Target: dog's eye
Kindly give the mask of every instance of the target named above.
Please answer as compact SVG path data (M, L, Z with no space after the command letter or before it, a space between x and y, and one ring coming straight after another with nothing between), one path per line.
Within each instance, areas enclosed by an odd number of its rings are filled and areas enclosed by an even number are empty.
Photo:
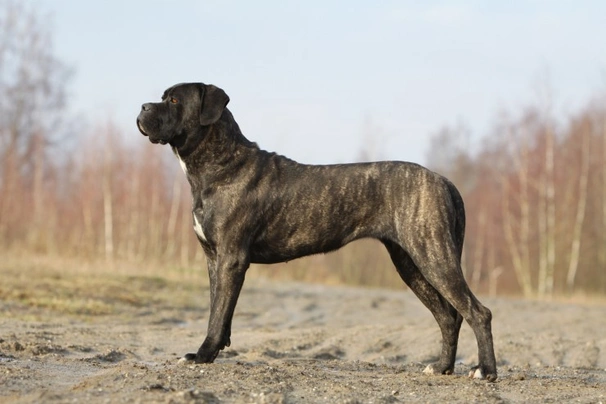
M178 102L178 100L176 98L172 97L170 97L170 102L174 104L177 104Z

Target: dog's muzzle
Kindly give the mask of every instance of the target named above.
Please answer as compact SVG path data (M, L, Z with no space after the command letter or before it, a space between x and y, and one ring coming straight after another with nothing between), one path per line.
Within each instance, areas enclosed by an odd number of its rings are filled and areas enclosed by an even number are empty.
M137 117L137 126L140 132L145 136L147 136L151 143L164 145L168 143L169 141L168 139L164 139L158 138L154 136L150 136L150 134L146 132L141 119Z
M149 136L145 133L145 131L142 126L141 122L139 118L137 118L137 127L141 133L145 136Z

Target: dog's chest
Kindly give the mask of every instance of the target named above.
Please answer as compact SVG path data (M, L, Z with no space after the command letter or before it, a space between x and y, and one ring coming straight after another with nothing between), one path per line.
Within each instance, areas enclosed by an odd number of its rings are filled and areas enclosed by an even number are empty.
M203 212L201 208L195 208L192 213L193 217L193 228L195 233L199 239L206 242L207 240L205 235L200 221L203 215ZM173 151L178 160L181 167L186 176L188 175L187 167L185 163L179 154L176 148L173 148Z
M186 176L187 176L188 172L187 167L185 163L179 154L176 148L174 147L172 148L173 152L177 158L182 169Z
M204 235L204 231L202 230L202 226L195 213L194 214L194 232L196 232L196 235L202 240L206 241L206 236Z

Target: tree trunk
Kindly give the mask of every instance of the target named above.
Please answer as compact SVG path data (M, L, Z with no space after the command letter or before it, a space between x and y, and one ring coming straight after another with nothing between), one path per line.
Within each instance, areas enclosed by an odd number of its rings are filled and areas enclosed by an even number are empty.
M541 204L544 209L544 217L540 217L540 228L543 247L540 254L544 254L544 260L541 264L539 272L538 287L538 292L540 297L552 297L554 290L554 279L556 255L555 252L555 189L554 166L554 136L551 128L548 128L545 135L545 140L544 173L541 189Z
M473 271L471 277L471 286L473 290L478 291L481 277L482 267L484 259L484 248L485 250L484 242L486 238L486 213L484 208L481 209L478 215L478 229L475 236L476 241L474 249L473 267Z
M588 194L588 184L590 161L590 140L591 134L588 129L581 133L582 139L581 166L578 181L579 181L578 198L577 208L573 230L569 267L567 272L566 285L569 292L573 291L580 258L580 251L582 232L582 228L584 220Z
M526 139L522 144L519 152L513 151L513 158L516 167L519 186L519 202L520 218L516 233L513 221L515 217L510 208L510 200L513 196L506 178L503 200L503 211L505 236L511 253L516 276L525 296L531 296L533 292L530 258L530 238L531 216L531 205L529 187L530 186L529 175L530 168L529 161L529 149ZM510 131L509 137L513 140L514 135ZM516 234L520 236L516 238Z
M136 259L138 255L138 249L137 240L141 237L138 237L140 218L140 208L139 203L141 171L140 167L134 167L133 172L133 176L128 199L127 206L127 212L129 220L127 224L128 228L127 232L128 236L125 244L126 246L126 256L132 259Z
M190 262L190 239L192 236L193 231L191 226L187 225L181 226L181 237L180 248L181 266L185 267L189 266ZM182 206L182 223L187 224L192 223L192 216L191 209L187 206Z
M103 201L104 223L104 248L106 261L112 261L114 257L113 223L112 195L111 182L111 156L108 143L107 141L105 149L104 163L102 183Z
M516 277L522 289L524 296L528 297L532 296L533 292L529 268L525 266L519 249L519 243L515 240L513 224L513 215L510 210L509 201L510 197L509 187L507 182L505 179L503 186L503 218L504 234L509 248Z
M32 198L33 196L33 222L31 226L29 234L30 244L35 248L46 249L45 241L43 240L45 223L43 210L44 208L44 191L43 187L44 171L44 150L43 139L38 133L32 138L33 146L33 153L34 157L33 166L34 164Z
M170 259L174 256L177 242L176 237L177 217L178 217L181 195L181 191L182 187L181 184L180 177L176 175L173 182L173 189L170 209L169 213L169 217L167 227L167 245L165 251L165 257Z
M554 134L549 128L547 133L546 162L545 166L546 172L546 220L547 228L546 258L547 262L544 294L551 297L554 291L554 281L556 257L555 244L555 215L555 187L554 164Z

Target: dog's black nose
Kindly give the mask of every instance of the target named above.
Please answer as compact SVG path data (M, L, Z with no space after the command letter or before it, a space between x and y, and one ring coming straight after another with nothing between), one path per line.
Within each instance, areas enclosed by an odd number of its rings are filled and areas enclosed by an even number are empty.
M151 104L149 103L147 103L142 105L142 111L147 111L151 110Z

